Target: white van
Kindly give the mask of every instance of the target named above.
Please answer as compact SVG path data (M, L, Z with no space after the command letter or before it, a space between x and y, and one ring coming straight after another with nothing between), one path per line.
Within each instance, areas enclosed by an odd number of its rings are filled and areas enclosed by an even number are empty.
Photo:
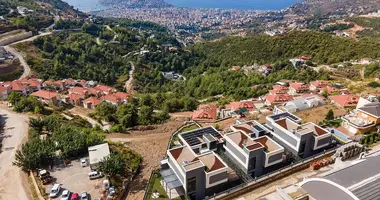
M90 172L88 175L90 180L97 179L103 177L103 174L101 172L93 171L95 172Z

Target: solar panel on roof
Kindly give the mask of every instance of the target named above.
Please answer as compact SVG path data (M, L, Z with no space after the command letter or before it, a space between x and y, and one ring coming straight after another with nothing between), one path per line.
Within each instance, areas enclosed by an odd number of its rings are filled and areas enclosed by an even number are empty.
M201 142L199 138L203 138L201 137L205 134L209 134L215 137L219 137L220 135L220 133L211 127L207 127L205 128L197 129L192 131L186 132L180 135L184 138L184 139L190 146L194 146L200 144L201 144Z

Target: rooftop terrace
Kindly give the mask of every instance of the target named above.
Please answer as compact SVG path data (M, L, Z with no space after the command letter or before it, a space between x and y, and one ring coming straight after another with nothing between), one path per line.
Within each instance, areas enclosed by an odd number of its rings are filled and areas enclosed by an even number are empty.
M171 149L168 153L172 155L176 162L186 170L190 170L205 166L205 170L206 172L210 172L218 170L227 167L221 160L214 152L210 152L202 155L196 155L189 147L185 146L179 148Z
M313 123L309 123L303 124L302 125L298 124L293 121L286 118L284 118L274 121L279 125L285 129L286 129L291 132L301 134L299 135L307 134L312 132L315 136L319 136L327 134L329 132L318 126Z

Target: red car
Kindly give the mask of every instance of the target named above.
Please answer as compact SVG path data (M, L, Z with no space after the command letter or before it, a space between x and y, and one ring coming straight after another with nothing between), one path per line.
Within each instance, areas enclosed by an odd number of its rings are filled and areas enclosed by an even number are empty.
M79 196L78 193L73 193L72 197L71 195L71 200L79 200Z

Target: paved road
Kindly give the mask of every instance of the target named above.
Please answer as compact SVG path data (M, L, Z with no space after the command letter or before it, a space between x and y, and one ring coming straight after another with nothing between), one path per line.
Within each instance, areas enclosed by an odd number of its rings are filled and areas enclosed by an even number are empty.
M24 69L24 71L20 78L18 79L20 80L25 78L29 75L31 71L30 67L25 60L22 54L23 53L18 52L13 48L9 46L6 46L4 47L6 51L10 52L12 54L17 58L18 58L20 62Z
M20 148L22 143L27 136L28 122L27 124L28 119L26 116L12 113L0 107L0 113L2 117L0 121L2 124L5 123L4 131L4 135L2 151L0 154L0 200L7 200L11 199L24 200L29 200L28 194L23 186L23 183L27 183L22 179L23 173L18 167L12 165L13 160L14 161L16 150Z

